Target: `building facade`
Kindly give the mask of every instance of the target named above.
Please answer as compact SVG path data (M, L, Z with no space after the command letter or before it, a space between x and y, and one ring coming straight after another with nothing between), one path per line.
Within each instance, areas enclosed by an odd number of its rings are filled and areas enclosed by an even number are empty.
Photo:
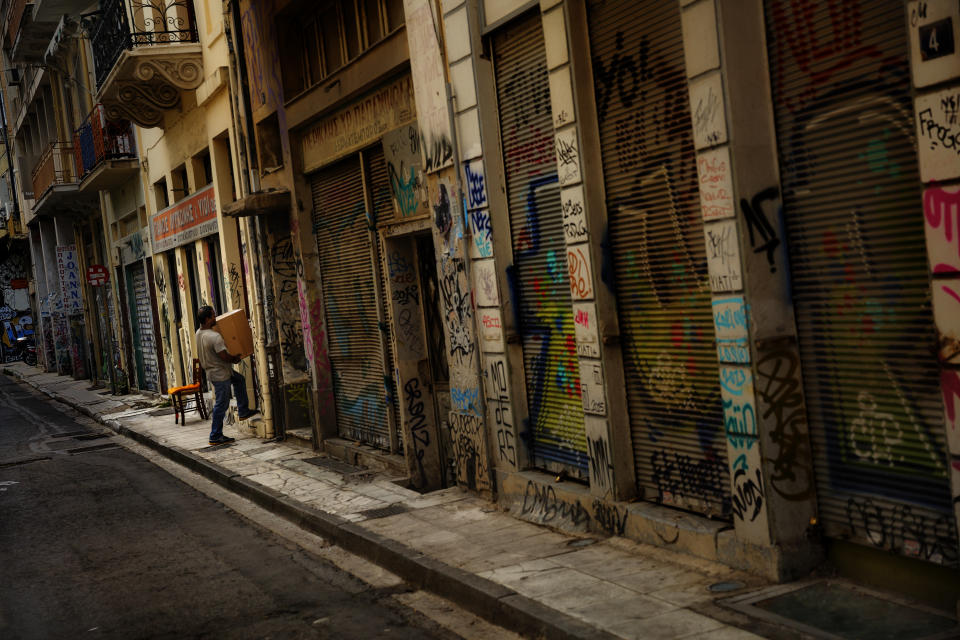
M814 3L785 0L537 0L240 0L125 4L107 0L92 23L77 22L88 39L41 34L42 4L33 5L4 50L15 66L29 37L55 52L90 47L88 118L91 129L115 132L109 179L84 189L85 163L71 192L38 181L21 199L30 224L40 325L51 360L62 373L122 369L137 389L161 391L190 377L197 306L247 310L256 348L243 371L265 417L252 427L260 437L287 436L351 461L396 470L422 492L457 485L489 498L518 517L561 528L622 536L673 548L780 579L801 575L825 559L896 562L901 568L956 578L960 563L960 379L957 368L960 172L956 146L960 26L957 4L943 1ZM72 121L57 114L69 97L63 67L24 67L12 125L19 162L40 169ZM63 274L43 269L72 245L84 267L94 258L110 266L112 288L82 293L113 320L76 325Z

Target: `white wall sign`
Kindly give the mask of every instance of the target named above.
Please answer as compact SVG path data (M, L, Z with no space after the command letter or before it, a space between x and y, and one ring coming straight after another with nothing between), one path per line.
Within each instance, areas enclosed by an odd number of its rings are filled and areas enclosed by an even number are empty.
M713 298L712 307L717 344L718 360L723 363L744 364L751 362L748 341L748 323L747 308L742 295Z
M702 214L704 221L709 221L735 217L735 205L733 193L729 147L725 146L719 148L699 153L697 157L699 188Z
M742 290L742 274L735 220L730 219L705 225L704 232L705 236L709 278L711 283L711 290L715 292L724 292Z
M584 412L595 415L606 415L606 409L603 380L602 365L600 361L593 361L580 359L580 380L582 404Z
M913 80L916 87L924 87L960 76L960 5L954 0L922 0L908 3L911 63Z
M946 180L960 176L960 116L960 86L924 95L915 98L915 109L917 124L917 141L921 181L926 182Z
M727 142L727 132L722 81L721 73L717 71L691 82L689 88L692 121L695 147L699 149Z
M600 352L595 305L591 302L574 302L573 307L575 333L578 355L590 357L600 357Z

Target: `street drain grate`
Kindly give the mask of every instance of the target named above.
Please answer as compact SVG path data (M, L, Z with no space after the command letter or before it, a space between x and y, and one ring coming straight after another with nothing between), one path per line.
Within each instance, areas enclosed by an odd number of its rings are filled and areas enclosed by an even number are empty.
M360 473L365 469L337 460L324 457L305 458L304 461L315 466L345 475Z
M745 583L738 581L723 581L709 585L708 590L713 593L727 593L739 590L745 588Z
M88 433L84 434L73 436L73 439L77 440L86 441L110 437L111 434L99 433Z
M105 450L120 448L119 444L111 442L87 447L80 447L66 450L66 453L74 455L90 452L104 451Z
M383 507L370 509L365 511L361 511L357 514L368 520L383 518L404 513L409 511L409 507L400 503L394 503Z
M50 460L51 458L48 456L39 456L41 457L36 457L16 460L5 462L0 463L0 469L5 468L23 465L35 462Z
M955 619L944 612L920 605L899 600L893 597L844 582L820 580L772 587L716 601L721 605L761 619L803 632L813 637L831 640L853 640L863 638L874 640L944 640L960 637L960 627Z

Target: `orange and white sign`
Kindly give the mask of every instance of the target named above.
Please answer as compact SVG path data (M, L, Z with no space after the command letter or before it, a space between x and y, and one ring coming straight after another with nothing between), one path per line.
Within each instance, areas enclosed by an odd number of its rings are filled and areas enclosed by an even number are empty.
M152 216L150 225L154 252L162 252L217 232L217 208L214 187L210 185Z

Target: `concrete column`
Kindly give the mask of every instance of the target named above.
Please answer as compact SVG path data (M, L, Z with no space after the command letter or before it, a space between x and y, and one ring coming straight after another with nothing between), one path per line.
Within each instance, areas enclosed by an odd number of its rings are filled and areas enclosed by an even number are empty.
M808 527L815 522L817 512L803 388L785 249L778 236L782 228L777 153L766 51L764 17L761 3L732 0L681 0L684 47L689 87L719 362L735 531L718 541L718 553L725 562L739 566L751 566L756 547L774 548L774 562L767 561L767 572L778 578L785 578L815 563L817 552L808 546Z
M56 362L53 333L53 319L50 307L50 294L47 271L50 267L50 263L45 260L42 246L40 224L30 226L30 251L34 282L36 306L34 313L36 314L34 323L36 346L38 354L38 364L43 367L45 371L55 370Z
M62 375L69 373L70 369L69 338L67 330L66 316L63 310L62 294L57 270L56 247L57 243L56 230L52 219L44 218L39 223L43 262L51 268L45 269L47 296L47 306L51 320L51 335L53 342L53 351L48 350L48 354L53 356L53 361L47 364L49 370L55 370Z
M944 410L944 426L949 457L948 463L956 522L960 529L960 157L958 141L960 130L957 115L960 104L960 51L957 47L960 7L957 2L944 0L907 1L905 12L909 41L920 174L923 185L923 209L926 243L930 269L932 302L938 341L937 359L941 369L940 383Z
M447 39L457 38L456 46L447 46L451 90L462 157L462 180L467 219L468 243L474 299L477 307L481 366L487 409L487 430L494 467L501 472L517 472L529 466L529 446L520 436L527 411L525 381L522 372L523 353L507 276L513 261L505 178L497 150L500 144L497 99L492 61L484 54L480 36L483 27L478 1L444 2Z
M421 160L427 174L427 192L433 214L432 230L450 372L451 410L448 418L457 483L490 497L495 490L488 445L490 441L480 378L482 362L477 338L476 315L471 298L471 270L459 167L464 158L475 154L473 140L479 141L479 124L463 129L464 119L455 120L450 100L446 60L459 60L469 55L472 46L466 11L462 7L438 16L439 6L431 0L405 0L404 5L420 139ZM439 41L436 35L437 26L441 27Z

